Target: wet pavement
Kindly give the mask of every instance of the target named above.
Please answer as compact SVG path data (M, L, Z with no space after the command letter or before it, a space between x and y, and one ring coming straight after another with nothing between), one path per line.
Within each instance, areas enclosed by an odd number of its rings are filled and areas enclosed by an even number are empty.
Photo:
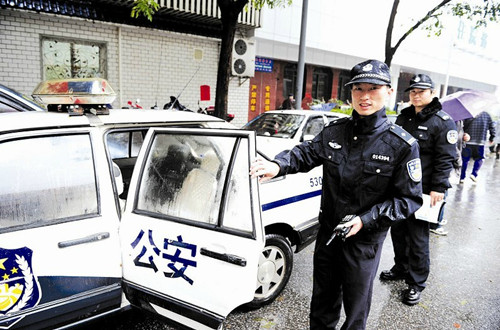
M375 279L372 306L366 329L500 329L500 162L493 159L487 159L480 171L477 184L468 179L462 184L458 184L458 177L452 176L453 188L449 190L444 218L449 221L445 228L449 232L447 236L439 236L431 233L430 241L431 263L431 272L420 303L414 306L406 306L401 301L401 293L406 287L403 281L385 282ZM278 299L269 305L257 310L237 310L230 314L224 324L224 329L309 329L308 317L310 297L312 289L312 263L313 245L295 255L294 268L289 284ZM129 312L96 324L111 329L177 329L156 318ZM379 270L388 269L393 265L393 252L390 234L384 244Z

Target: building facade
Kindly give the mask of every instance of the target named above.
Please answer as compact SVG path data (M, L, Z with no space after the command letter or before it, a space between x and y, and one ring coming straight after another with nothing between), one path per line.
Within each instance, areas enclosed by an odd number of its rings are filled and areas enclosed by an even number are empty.
M128 107L136 103L145 108L157 107L162 109L172 96L178 96L181 104L195 111L213 105L215 101L217 70L220 47L220 13L215 0L161 1L162 7L151 23L147 19L130 19L131 1L16 1L2 2L0 12L0 82L29 96L40 81L50 79L89 77L99 77L107 79L117 95L113 107ZM229 90L228 112L235 115L234 123L239 126L247 122L248 114L249 80L232 77ZM238 35L253 34L252 30L260 25L255 11L252 17L239 17ZM201 86L209 86L209 97L201 101ZM188 8L179 6L194 5ZM196 8L194 4L204 5ZM243 16L251 16L246 12Z

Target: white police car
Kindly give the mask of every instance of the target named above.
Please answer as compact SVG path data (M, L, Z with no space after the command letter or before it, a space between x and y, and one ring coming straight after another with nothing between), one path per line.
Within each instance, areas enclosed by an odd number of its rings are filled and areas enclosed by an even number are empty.
M301 246L311 241L311 237L300 236L288 223L281 224L278 216L264 228L263 217L286 202L275 196L260 199L257 181L249 178L249 164L256 154L254 132L240 130L216 117L181 111L147 110L110 110L106 105L111 102L112 91L104 80L48 81L37 89L37 96L51 103L49 109L57 112L31 112L3 114L0 121L0 169L2 176L0 183L0 329L31 328L50 328L83 322L119 310L130 303L162 315L193 328L218 328L226 316L236 307L250 302L254 307L272 301L284 287L291 271L291 252L291 245Z

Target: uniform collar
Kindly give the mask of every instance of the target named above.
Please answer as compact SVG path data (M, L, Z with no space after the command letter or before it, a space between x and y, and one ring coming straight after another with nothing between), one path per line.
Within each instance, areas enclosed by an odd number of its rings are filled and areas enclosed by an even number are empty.
M370 115L371 116L361 117L355 110L352 112L352 116L354 123L355 130L361 133L367 133L377 128L387 121L387 117L385 111L385 107Z
M420 112L417 114L415 111L415 107L412 105L402 110L401 113L402 114L406 116L416 117L421 120L425 120L436 113L442 109L442 106L437 97L434 97L430 103Z

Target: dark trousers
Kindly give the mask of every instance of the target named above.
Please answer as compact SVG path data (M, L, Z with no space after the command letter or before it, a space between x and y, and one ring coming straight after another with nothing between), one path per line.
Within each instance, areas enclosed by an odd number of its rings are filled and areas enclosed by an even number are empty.
M340 319L342 304L343 303L346 316L346 320L340 329L365 329L368 315L370 310L373 287L373 281L376 275L380 259L383 241L386 236L387 232L377 232L375 236L368 237L361 231L344 242L336 237L327 247L326 243L331 235L330 231L321 228L317 237L314 256L313 285L313 291L311 303L310 322L310 329L335 329Z
M411 286L416 286L422 291L425 287L425 283L428 277L430 270L429 235L429 223L425 221L417 220L413 215L409 218L395 223L391 226L391 235L395 256L395 264L391 270L395 272L408 272L406 283Z
M465 179L468 163L472 157L474 161L473 169L471 174L477 177L478 172L482 165L485 157L484 154L484 145L467 145L462 151L462 166L460 179L462 180Z

